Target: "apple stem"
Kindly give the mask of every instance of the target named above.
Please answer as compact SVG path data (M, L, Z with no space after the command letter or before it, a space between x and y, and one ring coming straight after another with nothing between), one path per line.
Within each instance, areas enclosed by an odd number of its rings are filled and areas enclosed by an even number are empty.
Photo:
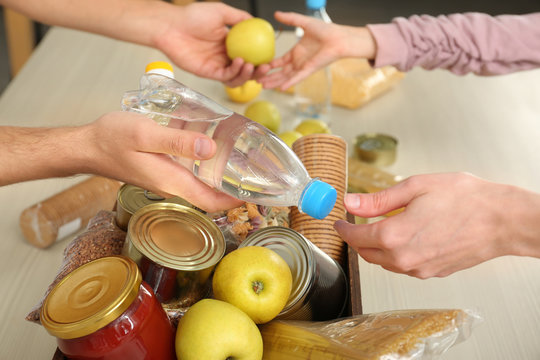
M253 281L252 284L252 288L255 293L258 294L263 290L264 286L262 282L258 281Z

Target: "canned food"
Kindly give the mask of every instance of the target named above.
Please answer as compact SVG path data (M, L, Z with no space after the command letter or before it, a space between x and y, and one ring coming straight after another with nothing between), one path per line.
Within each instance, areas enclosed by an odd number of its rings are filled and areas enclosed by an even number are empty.
M81 266L70 273L57 284L45 299L41 312L41 323L50 334L56 337L59 349L70 359L103 359L108 360L135 359L176 360L174 344L175 332L163 308L148 285L142 280L140 271L131 259L121 256L112 256L98 259Z
M146 205L157 203L174 203L194 208L194 206L187 201L179 197L164 198L159 195L130 184L123 184L117 192L116 221L118 226L125 231L127 231L129 220L136 211Z
M211 283L210 276L215 266L221 259L225 252L225 242L222 232L210 218L198 211L182 205L170 203L158 203L145 206L135 212L129 222L124 249L123 253L135 261L141 270L143 278L152 288L161 304L173 304L179 307L187 307L208 295Z
M397 143L397 139L389 135L374 133L368 133L357 136L355 143L355 151L359 160L378 166L388 166L394 163L396 158Z
M268 227L257 231L241 243L240 247L251 246L260 246L267 247L279 254L289 265L293 278L292 290L287 303L282 311L276 318L281 319L308 320L319 321L335 319L343 314L348 296L348 285L346 276L339 263L323 252L301 234L289 228L281 227Z

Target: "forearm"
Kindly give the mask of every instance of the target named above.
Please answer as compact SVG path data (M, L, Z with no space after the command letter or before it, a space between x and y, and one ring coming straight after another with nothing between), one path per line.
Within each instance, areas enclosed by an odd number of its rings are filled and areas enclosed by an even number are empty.
M0 0L1 4L19 12L35 20L48 25L59 26L90 32L122 40L149 46L153 45L153 33L158 30L162 25L160 21L156 21L155 12L161 8L173 5L161 1L143 0Z
M54 177L63 177L78 174L84 161L84 145L82 147L84 127L58 128L36 128L8 127L0 127L0 151L3 155L0 159L0 186L24 181Z
M378 50L375 62L375 66L393 65L405 72L419 65L427 69L444 68L458 74L472 72L482 75L490 75L501 74L540 67L540 13L522 15L505 15L493 17L486 14L475 13L434 17L425 15L394 19L391 24L383 24L367 25L375 38Z

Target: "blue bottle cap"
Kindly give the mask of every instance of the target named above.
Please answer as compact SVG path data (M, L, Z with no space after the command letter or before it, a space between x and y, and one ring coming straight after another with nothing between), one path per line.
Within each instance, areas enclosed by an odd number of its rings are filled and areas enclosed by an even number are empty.
M314 180L305 190L300 204L301 206L301 211L316 219L324 219L330 212L333 208L337 199L337 192L331 185L319 180Z
M306 0L306 7L309 9L319 9L326 6L326 0Z

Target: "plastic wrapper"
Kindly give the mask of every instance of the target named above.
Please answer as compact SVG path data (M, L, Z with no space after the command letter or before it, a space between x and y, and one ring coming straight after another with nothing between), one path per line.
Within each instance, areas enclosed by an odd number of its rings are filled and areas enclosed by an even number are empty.
M26 320L40 324L40 313L43 302L53 287L67 275L77 268L93 260L107 256L120 255L125 241L126 233L116 225L114 212L102 210L97 213L89 222L85 230L71 241L64 250L62 263L52 283L50 284L42 298L26 317Z
M290 207L273 207L258 205L251 203L246 203L242 206L225 211L208 214L224 234L226 242L226 253L236 249L241 242L248 236L259 229L271 226L276 226L289 227L289 219Z
M332 77L332 104L352 109L358 108L392 88L394 85L404 77L404 73L398 71L395 67L389 66L378 68L372 68L366 59L347 58L336 61L330 66Z
M275 320L261 327L264 344L264 360L312 359L375 360L410 360L431 359L444 353L452 346L468 338L474 325L482 320L479 314L471 310L438 309L434 310L404 310L362 315L330 321L318 322Z
M340 106L350 109L355 109L364 105L389 90L406 75L392 66L387 66L379 68L373 68L366 59L350 58L346 58L338 60L330 65L332 80L332 88L331 101L333 105ZM294 85L284 92L294 94Z

